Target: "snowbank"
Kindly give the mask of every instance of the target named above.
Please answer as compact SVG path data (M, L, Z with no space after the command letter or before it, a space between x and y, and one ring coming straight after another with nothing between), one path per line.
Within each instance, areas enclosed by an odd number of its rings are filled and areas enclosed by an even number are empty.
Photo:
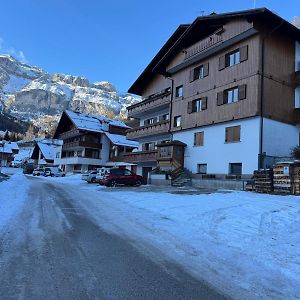
M300 287L300 198L292 196L276 196L241 192L205 194L201 195L179 195L162 192L142 192L137 188L107 188L89 184L82 182L78 176L67 178L57 178L52 182L63 182L65 188L70 194L75 192L73 185L77 185L76 194L80 200L78 204L85 208L100 226L126 236L142 247L147 244L153 246L161 251L162 255L179 263L196 276L205 280L219 290L236 299L299 299Z
M9 174L16 173L10 177L10 179L0 182L0 232L6 223L20 211L27 197L28 187L29 189L29 183L27 178L17 169L9 169L3 168L2 172Z

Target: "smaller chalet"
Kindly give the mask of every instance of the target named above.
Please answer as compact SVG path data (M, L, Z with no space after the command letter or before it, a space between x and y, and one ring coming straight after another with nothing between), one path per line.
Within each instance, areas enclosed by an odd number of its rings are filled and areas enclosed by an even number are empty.
M34 160L35 164L39 166L52 166L56 164L55 159L60 157L61 150L63 141L58 140L45 139L40 141L35 142L35 145L32 152L31 159Z
M19 148L16 142L4 141L0 141L0 165L3 166L9 166L14 159L14 156L19 153Z
M101 116L95 116L67 110L63 112L54 135L54 139L59 139L63 141L62 150L60 159L56 160L62 169L66 172L83 172L105 166L111 165L112 161L116 164L121 161L124 154L132 151L138 147L138 143L127 139L126 132L129 128L124 122L117 120Z

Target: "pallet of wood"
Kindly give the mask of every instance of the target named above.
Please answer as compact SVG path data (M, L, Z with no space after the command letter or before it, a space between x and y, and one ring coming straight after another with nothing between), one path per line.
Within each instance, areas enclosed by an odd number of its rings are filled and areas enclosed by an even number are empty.
M254 177L253 175L254 181L254 188L256 192L261 193L271 193L273 190L273 173L272 169L262 169L254 171Z
M275 193L284 194L291 194L300 195L300 164L295 162L283 162L275 165L273 169L274 183L274 191Z

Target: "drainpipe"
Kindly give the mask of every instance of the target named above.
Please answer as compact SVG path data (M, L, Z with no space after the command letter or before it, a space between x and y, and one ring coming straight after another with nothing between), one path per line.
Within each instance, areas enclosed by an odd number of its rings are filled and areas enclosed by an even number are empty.
M169 118L169 128L168 132L171 136L171 142L173 139L173 135L171 130L172 126L172 114L173 102L174 86L174 79L170 77L166 77L168 76L164 77L168 79L171 81L171 94L170 101Z
M259 154L259 162L258 169L263 168L264 163L263 165L264 160L263 155L264 157L263 146L263 138L264 122L263 117L264 113L263 108L264 108L263 104L264 92L264 76L265 54L265 42L267 38L271 36L274 32L282 26L285 20L281 20L279 24L276 26L270 31L262 37L261 58L261 81L260 102L260 127Z

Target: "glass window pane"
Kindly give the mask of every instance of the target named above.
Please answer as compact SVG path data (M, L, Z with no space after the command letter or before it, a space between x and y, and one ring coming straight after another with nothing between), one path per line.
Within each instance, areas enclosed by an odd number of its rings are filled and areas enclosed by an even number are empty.
M235 54L235 64L241 63L240 62L240 53L238 50Z
M235 102L239 101L238 100L238 89L236 89L238 88L234 89L233 93L234 91L233 100Z

